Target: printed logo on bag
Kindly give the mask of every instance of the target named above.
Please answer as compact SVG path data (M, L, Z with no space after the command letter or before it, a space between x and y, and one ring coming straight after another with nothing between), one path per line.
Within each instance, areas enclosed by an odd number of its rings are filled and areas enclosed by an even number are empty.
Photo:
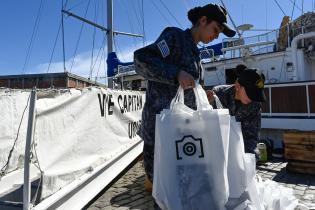
M168 46L165 40L164 39L158 43L157 44L158 47L164 59L166 57L170 54L170 51Z
M176 154L177 160L180 160L184 158L182 157L193 157L204 158L203 145L202 139L200 138L195 138L191 135L187 135L189 136L185 136L180 140L176 140L175 142L176 150Z

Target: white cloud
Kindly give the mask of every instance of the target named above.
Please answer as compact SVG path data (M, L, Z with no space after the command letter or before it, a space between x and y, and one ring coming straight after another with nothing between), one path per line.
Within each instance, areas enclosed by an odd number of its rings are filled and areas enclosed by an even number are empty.
M89 52L83 52L77 55L73 61L73 58L69 58L65 63L66 69L67 71L81 76L88 77L90 73L91 65L91 51L87 51ZM99 73L102 77L103 76L105 75L104 64L105 60L103 57L101 60L101 54L96 61L96 58L98 51L94 51L94 59L93 63L95 63L94 65L93 72L93 76L97 71L100 64L100 68ZM59 62L55 62L51 63L49 68L49 72L63 72L64 70L63 63L64 62L60 61ZM32 73L46 73L48 69L49 63L43 63L37 65Z
M81 53L76 56L73 62L73 58L70 58L65 62L67 71L84 77L89 77L91 66L91 57L92 59L91 51L87 51ZM93 57L95 65L94 63L92 78L96 76L99 70L98 77L104 77L106 76L107 68L106 60L107 58L107 52L102 58L102 52L99 53L99 57L97 59L98 51L100 50L94 50ZM117 53L118 58L123 62L133 62L133 53L135 49L134 47L130 48L127 48L121 52ZM57 72L63 72L64 70L62 61L58 61L50 64L49 71L50 73ZM46 73L48 68L49 63L43 63L38 65L33 69L35 70L28 73ZM72 62L73 64L71 69L70 69ZM98 81L104 81L104 79ZM141 47L140 45L136 48Z
M125 49L121 52L116 52L119 59L123 62L132 62L133 60L133 54L135 50L143 47L144 46L140 43L137 43L136 46L131 47L130 45L130 47ZM152 42L148 42L146 43L150 43Z

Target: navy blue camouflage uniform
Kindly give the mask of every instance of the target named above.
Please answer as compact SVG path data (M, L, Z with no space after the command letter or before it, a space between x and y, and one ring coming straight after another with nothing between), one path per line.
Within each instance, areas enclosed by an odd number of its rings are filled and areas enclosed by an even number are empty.
M221 85L213 88L213 90L220 100L224 108L228 108L231 116L235 116L237 121L241 122L241 125L244 142L245 150L246 153L251 153L255 154L257 160L259 155L257 148L257 144L259 140L260 131L261 127L261 103L253 101L246 105L235 99L235 89L234 85Z
M153 181L153 168L154 154L155 132L155 122L156 114L159 114L163 109L168 108L178 89L179 85L177 78L180 71L184 71L190 74L196 81L201 73L201 68L198 48L194 42L190 28L184 31L175 27L168 27L163 31L159 37L154 43L135 51L134 58L135 69L138 74L148 80L146 94L146 101L143 109L142 118L142 123L138 133L144 141L144 147L143 151L144 159L144 166L146 174L151 182ZM192 88L185 91L185 104L191 108L196 109L195 98Z

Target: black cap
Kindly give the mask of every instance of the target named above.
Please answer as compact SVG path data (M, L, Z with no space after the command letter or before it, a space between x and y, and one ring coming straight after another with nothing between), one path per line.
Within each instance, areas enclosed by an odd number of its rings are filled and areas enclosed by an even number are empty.
M235 75L238 77L239 77L242 72L246 69L247 69L247 66L243 65L244 64L240 64L236 66L234 70Z
M228 37L233 37L236 33L227 23L227 12L225 8L219 5L215 4L209 4L202 7L202 8L204 12L204 15L210 19L216 21L223 26L223 34L224 34Z
M264 102L266 101L266 97L264 93L264 84L265 78L263 74L257 72L257 69L245 69L240 75L237 81L238 81L239 84L245 88L246 93L251 100L253 101L260 102Z

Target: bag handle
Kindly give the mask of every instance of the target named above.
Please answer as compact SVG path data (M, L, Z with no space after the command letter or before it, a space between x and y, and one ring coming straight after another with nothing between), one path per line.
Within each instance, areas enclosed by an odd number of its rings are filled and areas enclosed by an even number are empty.
M182 87L180 85L178 89L178 90L175 96L172 100L170 105L170 109L173 109L176 103L179 103L184 104L184 91Z
M224 108L218 96L214 94L213 97L214 97L217 108L218 109L224 109Z
M197 111L206 110L211 110L213 109L211 105L209 104L206 93L205 92L201 85L196 82L196 86L193 89L195 96ZM184 104L184 90L180 85L175 96L172 100L170 106L170 110L174 109L177 104L185 105Z
M198 83L194 89L193 89L195 94L197 109L197 111L206 110L213 110L213 108L210 104L207 97L206 93L202 86L199 84Z

